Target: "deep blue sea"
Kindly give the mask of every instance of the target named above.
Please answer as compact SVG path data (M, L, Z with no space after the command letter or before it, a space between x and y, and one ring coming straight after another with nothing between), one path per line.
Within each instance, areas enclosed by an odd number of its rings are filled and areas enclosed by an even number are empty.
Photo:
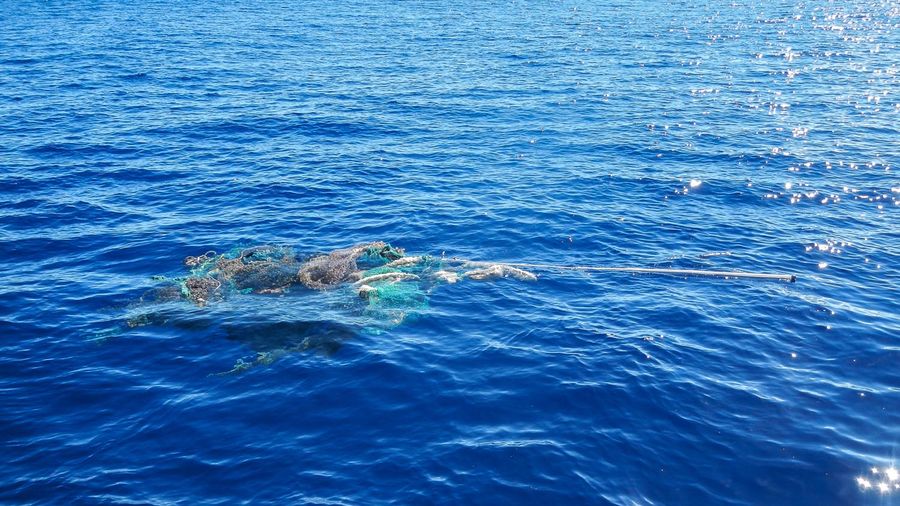
M890 0L658 2L654 0L230 2L3 1L0 11L0 504L418 504L803 505L900 504L900 35L900 4ZM161 279L185 276L184 257L260 244L290 246L306 256L378 239L415 253L555 265L660 267L796 274L796 282L540 270L538 281L466 281L436 287L415 314L398 325L378 325L349 290L292 290L276 295L237 294L200 308L186 301L168 303L164 321L130 328L123 324ZM221 375L239 363L307 337L334 341L333 348L285 353L240 373Z

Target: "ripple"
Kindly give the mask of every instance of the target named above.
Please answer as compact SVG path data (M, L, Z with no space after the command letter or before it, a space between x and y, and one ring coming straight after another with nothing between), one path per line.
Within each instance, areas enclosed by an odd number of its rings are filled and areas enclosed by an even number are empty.
M5 13L0 64L0 239L0 329L5 337L0 363L7 435L4 497L13 502L266 503L535 503L682 504L855 503L893 498L896 436L896 299L897 231L897 7L883 2L701 5L669 11L643 0L623 5L481 3L447 6L380 2L341 4L274 2L261 9L242 3L108 5L96 10L74 0L60 10L36 4L11 4ZM269 297L245 294L202 308L176 303L159 306L156 324L130 328L123 323L143 310L137 300L161 279L184 276L183 257L255 244L290 245L305 256L378 238L417 253L557 265L662 267L796 273L797 284L604 273L542 272L536 282L461 283L434 288L422 313L398 326L373 329L347 291L293 292ZM232 365L305 340L322 345L269 359L240 375L216 376Z

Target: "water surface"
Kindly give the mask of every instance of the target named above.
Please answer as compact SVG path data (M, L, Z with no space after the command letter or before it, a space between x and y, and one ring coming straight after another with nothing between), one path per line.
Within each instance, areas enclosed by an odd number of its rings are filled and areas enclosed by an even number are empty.
M880 1L651 2L347 2L143 2L0 2L0 291L1 499L12 503L155 504L311 503L334 504L890 504L900 492L885 470L896 464L900 419L898 267L900 260L900 82L900 7ZM110 333L157 276L183 276L182 258L252 244L283 244L307 254L381 239L416 253L556 264L729 269L797 274L797 284L634 275L543 272L537 282L464 283L436 288L419 317L374 333L340 294L294 291L283 296L238 296L204 308L172 303L167 323ZM215 376L243 359L311 335L333 337L340 349L293 353L239 375Z

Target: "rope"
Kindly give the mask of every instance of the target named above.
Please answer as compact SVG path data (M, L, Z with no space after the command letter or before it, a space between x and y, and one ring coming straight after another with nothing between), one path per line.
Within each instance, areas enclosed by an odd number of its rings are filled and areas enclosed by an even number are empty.
M503 265L541 270L562 271L603 272L614 272L637 273L725 278L772 280L786 281L792 283L796 282L796 276L791 274L756 273L736 271L718 271L687 269L624 267L578 266L542 264L472 261L456 257L444 258L445 261L462 263L474 266L487 266L499 264Z

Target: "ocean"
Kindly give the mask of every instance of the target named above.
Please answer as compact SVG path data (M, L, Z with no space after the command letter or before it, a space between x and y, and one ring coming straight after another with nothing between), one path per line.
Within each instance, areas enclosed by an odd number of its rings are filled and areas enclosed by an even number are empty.
M7 504L341 504L877 505L900 503L900 274L900 4L879 0L739 1L487 1L129 2L71 0L0 2L0 501ZM262 245L290 246L300 259L369 241L385 241L412 254L546 265L532 282L509 278L434 284L399 319L371 312L349 287L313 291L296 285L281 294L233 293L207 304L168 300L155 318L132 325L135 314L158 311L142 294L188 275L185 257ZM565 270L552 266L673 268L794 274L797 282Z

